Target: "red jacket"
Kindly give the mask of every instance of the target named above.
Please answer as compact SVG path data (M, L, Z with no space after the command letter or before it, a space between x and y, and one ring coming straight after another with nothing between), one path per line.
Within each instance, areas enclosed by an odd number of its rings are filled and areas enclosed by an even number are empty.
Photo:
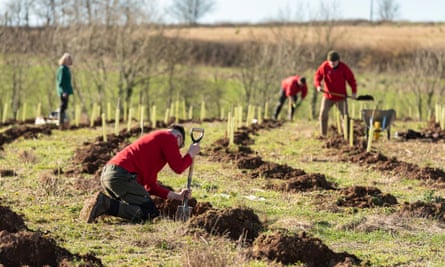
M319 87L324 79L324 91L331 92L347 96L346 85L346 81L351 88L352 93L356 94L357 90L357 86L355 78L353 73L347 65L340 61L337 67L334 69L329 65L329 61L324 61L319 67L314 76L314 83L315 87ZM345 98L345 97L331 95L325 93L324 97L331 100L341 100Z
M181 155L175 136L168 130L157 130L144 135L115 155L108 163L117 165L132 173L137 173L137 182L144 186L149 193L160 197L166 199L169 192L169 190L157 184L157 173L168 163L171 169L178 174L182 172L192 164L192 158L188 153L184 156Z
M301 92L301 100L302 100L306 97L307 93L307 86L305 85L300 86L297 81L301 78L299 76L295 75L296 76L291 76L283 80L282 79L281 87L285 92L286 96L293 96L297 94L299 92Z

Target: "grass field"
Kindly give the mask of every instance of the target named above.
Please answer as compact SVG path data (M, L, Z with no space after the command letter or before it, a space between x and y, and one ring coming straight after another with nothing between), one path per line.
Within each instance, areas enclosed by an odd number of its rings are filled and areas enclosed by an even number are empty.
M21 139L4 146L0 159L1 169L13 169L17 176L0 178L0 198L3 205L24 216L25 222L30 229L44 232L73 253L93 253L107 266L200 266L204 263L209 266L271 266L264 261L246 259L242 250L233 241L215 236L199 237L187 234L185 224L162 219L158 224L131 224L105 217L94 224L86 224L78 220L78 215L85 199L93 193L92 189L80 189L75 186L79 180L95 179L89 175L72 177L51 174L54 169L63 169L71 165L73 153L87 141L91 141L102 134L101 129L82 129L71 131L54 130L51 136L42 135L37 139ZM270 230L285 228L292 232L304 231L317 238L334 251L351 253L372 266L442 266L444 259L443 242L445 238L444 225L437 220L424 218L398 216L395 212L398 207L354 208L333 208L332 204L338 197L337 193L331 191L289 192L265 189L264 185L270 181L266 178L251 179L245 170L240 170L231 162L212 162L205 154L196 159L193 181L193 196L200 202L209 202L216 208L250 207ZM429 196L444 196L444 188L429 186L417 180L404 179L395 173L382 173L353 163L339 162L334 155L336 150L324 148L322 140L317 139L318 126L316 121L298 120L274 129L262 130L250 137L256 142L250 147L265 160L301 169L308 173L322 173L339 187L357 185L378 187L382 192L394 194L399 203L424 200ZM403 142L382 139L374 144L374 148L390 157L424 166L442 167L443 144L415 141ZM213 122L200 124L185 124L187 128L198 126L205 128L206 134L202 143L203 151L210 149L215 141L223 137L226 127L225 123ZM185 184L186 174L177 176L167 168L160 173L160 181L177 189ZM405 131L409 128L418 129L424 123L396 121L392 131Z
M369 266L442 266L445 261L445 228L442 210L435 219L412 216L402 216L397 212L403 204L419 201L434 203L436 199L445 197L445 187L440 184L431 185L420 180L411 179L393 171L381 172L370 166L339 160L340 150L326 147L325 141L318 138L318 122L310 119L309 101L305 101L296 112L296 122L285 122L280 128L264 129L249 135L254 141L250 148L265 161L288 166L312 174L322 174L339 188L356 186L375 187L397 198L398 204L394 206L369 208L341 207L335 204L341 197L336 190L318 190L295 192L274 189L266 186L280 181L266 177L251 178L251 170L238 168L235 161L215 161L210 158L208 151L214 148L216 141L225 136L227 122L185 123L186 128L203 127L207 133L202 142L203 153L196 160L192 185L194 197L200 202L207 202L217 209L241 207L253 209L265 227L265 234L284 228L294 233L303 231L319 239L335 252L346 252L356 256ZM40 134L32 139L21 138L3 145L0 154L0 170L13 170L14 175L0 176L0 203L21 215L30 230L42 232L73 253L92 253L106 266L272 266L280 264L246 258L246 248L229 239L213 235L189 234L187 224L166 219L153 224L132 224L105 216L93 224L86 224L77 219L85 200L97 191L98 182L94 175L86 174L67 175L64 170L80 167L72 162L76 151L103 134L102 128L85 128L74 130L53 130L51 135ZM332 32L339 37L337 45L343 49L380 49L384 52L412 51L418 48L444 48L444 24L414 24L368 25L337 25ZM405 118L416 118L413 92L406 92L406 76L389 73L372 73L357 71L359 94L372 94L377 100L372 103L350 102L350 114L358 119L363 108L395 109L398 115L391 134L409 129L421 130L427 123ZM283 34L302 36L307 44L316 44L321 28L303 26L285 28L245 26L184 28L179 32L181 36L208 41L240 42L248 40L271 40ZM422 167L443 168L444 143L415 140L404 142L382 138L373 144L373 150L387 156ZM222 105L233 107L242 102L239 83L233 77L236 70L201 66L198 74L209 80L214 72L221 72L223 77ZM178 189L185 185L187 173L176 175L167 167L158 175L161 182ZM88 90L84 89L85 103L76 94L70 109L80 102L86 105L95 100L86 97ZM38 78L45 81L37 86L46 93L52 79ZM54 105L50 95L44 103L46 109ZM34 104L28 106L28 113L35 115ZM441 103L441 96L435 95L434 102ZM108 125L108 133L114 132L114 125ZM36 77L43 76L44 71L36 71ZM331 124L335 123L335 115L331 112ZM311 68L306 74L310 77L314 74ZM163 97L160 90L153 97ZM170 34L177 35L177 29L172 29ZM196 116L199 104L194 103ZM271 98L270 109L276 100ZM79 75L90 75L78 70ZM0 130L1 135L6 131L6 127ZM280 114L285 117L286 109Z

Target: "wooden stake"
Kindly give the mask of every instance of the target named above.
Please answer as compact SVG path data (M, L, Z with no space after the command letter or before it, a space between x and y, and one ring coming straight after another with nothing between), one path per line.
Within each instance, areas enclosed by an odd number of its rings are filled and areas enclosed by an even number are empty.
M156 117L157 117L156 112L156 108L155 104L152 108L151 115L151 120L152 128L156 128Z
M143 135L144 131L144 113L145 107L146 106L142 105L140 107L140 123L141 135Z
M105 113L102 113L101 118L102 116L102 128L103 138L104 142L107 142L106 127L106 118Z
M169 123L168 122L170 110L168 107L165 112L164 121L165 124Z
M75 122L75 126L77 126L78 127L80 122L81 110L81 108L79 104L76 104L75 111L75 116L74 120Z
M96 112L97 106L96 108L97 104L95 103L94 102L90 118L90 127L93 127L94 125L94 119L96 116Z
M26 119L26 112L27 106L26 101L23 105L22 116L22 121L24 122Z
M120 116L120 112L119 108L116 108L115 113L115 126L114 131L116 136L117 135L119 134L119 130Z
M189 108L188 115L188 119L191 120L193 119L193 107L192 104Z
M337 130L338 134L341 134L342 132L342 126L340 117L340 113L337 109L336 111L336 120Z
M264 118L267 119L268 119L268 102L265 103L264 114Z
M40 101L37 105L36 112L36 117L40 117L41 115L41 104Z
M109 122L111 119L111 103L108 102L107 105L107 116L106 118Z
M8 101L4 103L3 112L2 122L5 123L7 118L8 108Z
M205 111L205 102L203 101L201 102L201 106L200 121L203 122L205 118L206 113L205 115L205 113L206 109Z
M354 130L354 120L352 119L350 119L349 137L349 141L350 147L353 147L354 133L353 128Z
M129 132L131 128L132 115L133 109L134 108L130 107L128 112L127 125L127 132Z

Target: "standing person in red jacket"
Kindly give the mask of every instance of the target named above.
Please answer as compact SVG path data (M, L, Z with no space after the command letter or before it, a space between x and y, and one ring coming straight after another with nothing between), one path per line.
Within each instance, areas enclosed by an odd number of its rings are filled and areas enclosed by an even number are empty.
M329 111L333 105L336 105L341 114L343 119L349 118L346 98L347 94L346 83L350 86L352 92L351 97L356 99L357 86L354 74L348 66L340 60L340 55L335 51L330 51L327 56L327 60L322 63L318 68L314 76L314 84L318 92L324 92L321 104L319 119L320 121L320 130L321 136L326 136L328 128L328 119ZM324 89L322 89L322 82L324 82Z
M281 85L279 100L274 113L274 119L277 120L279 114L286 99L289 99L289 103L291 106L291 112L288 119L292 120L297 104L298 97L297 94L301 91L301 99L300 103L306 97L307 93L307 88L306 81L305 77L301 77L297 75L295 75L285 78L287 79L282 80Z
M184 146L185 136L184 127L177 125L173 125L169 129L153 131L141 137L118 153L104 166L101 176L101 184L106 194L99 192L86 204L80 213L80 218L88 223L93 222L100 215L110 215L128 219L134 222L143 222L159 216L159 212L150 196L154 195L166 199L182 200L191 197L189 190L184 189L179 193L171 191L158 184L157 179L158 173L167 163L174 172L180 174L190 166L194 156L200 152L200 143L193 143L186 154L182 156L179 149Z

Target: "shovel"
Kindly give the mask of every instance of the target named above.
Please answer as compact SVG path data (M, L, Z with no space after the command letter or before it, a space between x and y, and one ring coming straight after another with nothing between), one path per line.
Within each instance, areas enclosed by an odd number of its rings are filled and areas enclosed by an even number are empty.
M335 96L343 97L348 98L350 98L359 101L374 101L374 97L370 95L360 95L355 98L353 98L350 96L342 94L331 92L329 92L322 90L320 92L328 94Z
M188 198L183 199L183 205L179 206L178 207L176 213L176 220L187 221L191 215L191 214L193 207L188 206ZM192 128L190 133L191 137L193 143L199 143L203 137L204 135L204 129L202 128ZM194 162L192 159L192 162L189 168L189 171L187 181L187 189L190 190L192 177L193 173L193 168Z

